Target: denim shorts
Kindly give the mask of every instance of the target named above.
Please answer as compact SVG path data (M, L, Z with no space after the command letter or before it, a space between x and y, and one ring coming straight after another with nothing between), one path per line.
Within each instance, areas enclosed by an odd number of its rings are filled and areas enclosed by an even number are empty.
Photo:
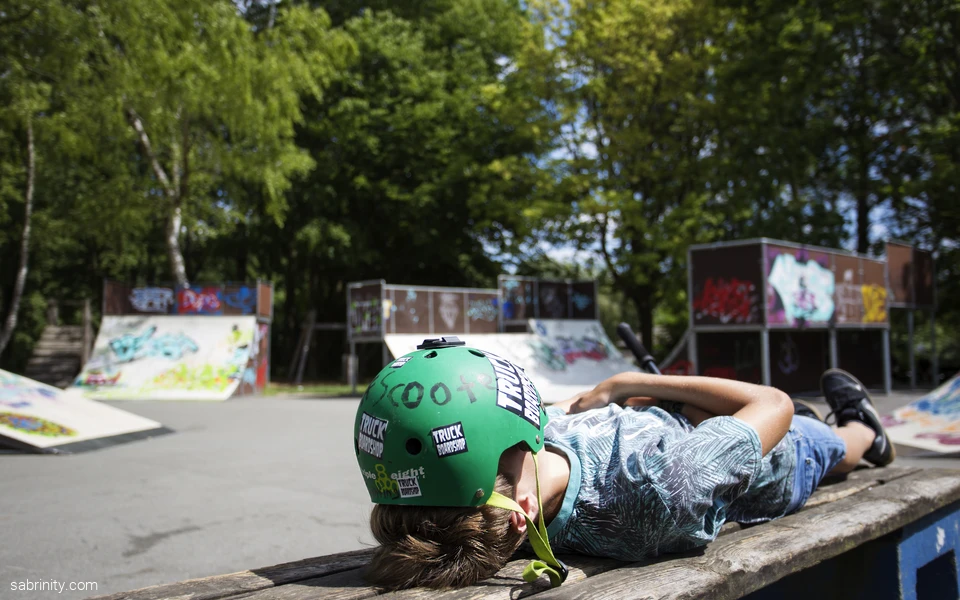
M795 440L797 459L791 499L785 514L796 512L805 504L824 477L845 457L846 451L845 443L831 428L819 420L797 415L793 419L789 435Z

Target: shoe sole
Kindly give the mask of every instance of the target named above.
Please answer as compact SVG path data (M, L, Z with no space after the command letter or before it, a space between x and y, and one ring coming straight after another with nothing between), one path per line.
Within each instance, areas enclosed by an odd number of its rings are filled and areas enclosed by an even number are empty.
M823 389L822 380L829 374L834 373L843 375L849 377L859 385L863 392L868 404L868 408L877 422L882 432L890 449L890 457L889 461L882 464L872 463L876 466L885 466L893 462L896 456L896 449L882 425L882 421L869 392L866 387L860 380L850 373L842 369L836 368L830 368L821 375L821 394Z

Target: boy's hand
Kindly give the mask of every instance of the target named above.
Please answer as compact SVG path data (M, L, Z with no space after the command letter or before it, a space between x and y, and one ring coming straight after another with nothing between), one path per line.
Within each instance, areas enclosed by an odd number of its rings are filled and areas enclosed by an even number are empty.
M562 402L556 403L552 406L562 409L565 413L570 414L580 413L593 409L606 407L611 402L611 393L609 387L604 385L607 382L603 382L593 389L579 394Z

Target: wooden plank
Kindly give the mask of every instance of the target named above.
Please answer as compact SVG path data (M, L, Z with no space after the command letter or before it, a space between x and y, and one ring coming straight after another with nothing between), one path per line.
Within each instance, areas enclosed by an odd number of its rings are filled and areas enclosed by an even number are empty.
M372 554L372 550L366 549L319 557L253 570L196 579L169 584L155 586L99 597L95 600L213 600L230 597L247 592L279 586L328 574L332 574L355 569L368 563Z
M536 595L538 600L564 599L649 598L678 599L706 597L719 600L738 598L780 579L894 531L938 509L960 500L960 471L926 470L899 478L887 484L760 526L736 532L710 544L700 551L670 558L652 565L644 563L600 574L572 586L565 586Z
M320 598L327 600L358 600L378 595L379 590L371 585L363 578L363 568L357 568L327 576L303 580L276 587L237 596L232 596L230 600L300 600Z
M802 510L806 510L816 506L836 501L849 496L915 473L922 469L915 467L886 467L884 468L869 468L855 471L849 474L845 479L822 486L815 491Z
M256 570L192 580L101 597L105 600L157 600L161 598L172 598L178 600L214 600L224 598L251 600L298 600L320 596L341 600L356 600L376 596L379 591L364 580L362 568L369 560L373 550L361 550L305 560ZM484 598L510 600L547 591L546 579L530 584L522 581L521 572L531 558L525 557L511 562L496 576L469 589L442 592L420 589L401 592L387 596L406 598ZM866 469L853 472L844 480L826 485L817 491L801 515L819 507L915 474L919 470L911 468L888 467L883 469ZM564 556L571 575L562 589L569 589L572 584L626 566L623 562L584 556ZM655 564L673 574L691 568L685 555L662 558L642 564ZM758 526L742 530L736 523L728 523L721 530L721 539L710 546L718 545L732 534L753 536L763 532L774 524ZM714 581L716 572L696 573L690 571L691 581ZM635 564L629 569L642 583L649 575ZM781 536L788 517L775 523ZM810 519L815 522L821 516L815 516Z
M493 578L479 583L471 588L440 593L422 589L405 591L386 595L387 598L426 599L446 599L453 600L459 598L493 600L510 600L537 594L550 588L545 577L530 585L522 580L522 571L531 559L525 558L510 563ZM825 504L919 471L915 468L888 467L880 469L865 469L852 472L846 478L829 483L817 492L819 496L816 504ZM570 572L564 587L602 573L626 566L625 562L575 555L562 557ZM730 522L721 527L720 537L742 530L739 524ZM652 565L675 559L675 558L668 557L651 561Z

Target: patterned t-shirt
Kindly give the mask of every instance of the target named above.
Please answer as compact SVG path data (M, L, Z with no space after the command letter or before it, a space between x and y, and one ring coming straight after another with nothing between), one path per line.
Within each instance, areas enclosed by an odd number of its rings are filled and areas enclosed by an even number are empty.
M701 546L715 539L725 521L758 522L784 515L791 498L796 451L791 433L763 458L759 436L753 428L737 418L726 416L710 418L695 428L683 417L655 408L623 408L615 405L566 416L558 409L547 407L550 420L545 431L545 444L568 455L572 472L560 511L547 528L550 542L558 552L566 551L626 560L639 560L667 552L678 552Z

